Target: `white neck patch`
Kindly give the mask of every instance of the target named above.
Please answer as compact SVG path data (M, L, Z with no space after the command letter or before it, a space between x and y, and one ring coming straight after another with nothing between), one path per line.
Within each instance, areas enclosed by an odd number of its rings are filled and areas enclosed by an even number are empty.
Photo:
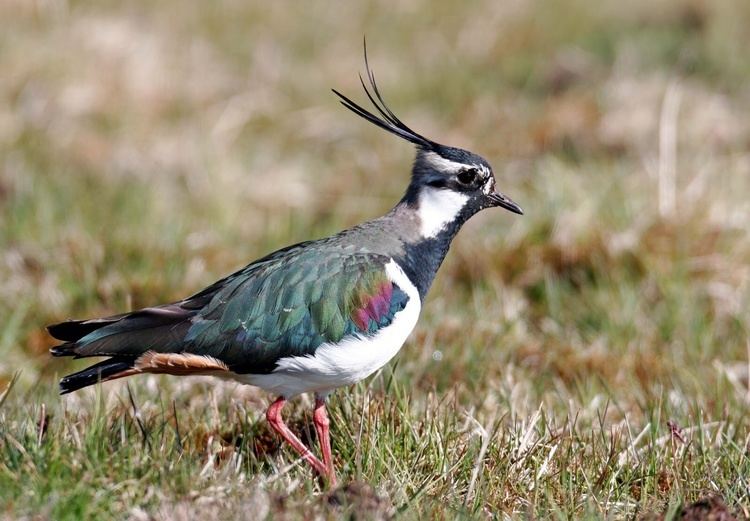
M446 224L454 220L470 198L467 195L444 189L440 189L429 187L425 187L419 195L418 204L418 214L420 222L420 234L425 238L431 238L436 236L439 232L445 228Z

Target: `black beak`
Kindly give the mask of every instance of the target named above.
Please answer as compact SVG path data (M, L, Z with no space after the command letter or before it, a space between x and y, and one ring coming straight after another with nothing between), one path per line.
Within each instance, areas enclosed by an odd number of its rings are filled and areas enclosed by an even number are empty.
M509 198L503 194L499 192L493 192L487 196L492 206L499 206L519 215L523 215L523 211L520 206L519 206Z

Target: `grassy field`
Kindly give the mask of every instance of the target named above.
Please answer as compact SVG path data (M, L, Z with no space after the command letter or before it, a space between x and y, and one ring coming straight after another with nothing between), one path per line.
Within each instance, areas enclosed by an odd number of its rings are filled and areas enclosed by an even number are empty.
M458 3L409 0L387 8L376 3L196 2L10 2L0 4L0 432L0 519L230 519L423 518L676 518L695 502L742 517L750 515L750 323L750 60L750 3L743 0L648 2L523 1ZM44 325L69 318L110 314L183 297L265 253L293 242L326 235L386 211L398 200L406 184L413 151L406 144L361 121L337 104L331 86L362 101L356 74L362 70L361 36L367 35L371 62L387 100L409 125L437 141L473 149L493 162L500 188L525 208L526 216L491 210L471 220L459 235L431 291L417 329L394 363L357 387L339 390L329 401L342 488L327 492L269 430L262 414L270 398L258 390L201 378L140 377L63 397L57 396L57 378L85 364L50 359ZM292 426L313 442L309 396L287 409Z

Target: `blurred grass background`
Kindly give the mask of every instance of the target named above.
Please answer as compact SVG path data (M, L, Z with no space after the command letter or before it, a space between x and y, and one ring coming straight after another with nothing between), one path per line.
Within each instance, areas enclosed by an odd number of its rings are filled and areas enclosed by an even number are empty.
M249 511L272 518L342 515L428 517L557 516L561 518L679 515L681 506L715 493L738 515L748 515L750 240L750 60L750 3L741 0L645 2L519 1L359 3L213 2L9 2L0 3L0 394L21 370L12 388L0 401L0 515L60 519L110 515L135 519L240 516ZM388 102L409 126L440 142L472 149L493 162L500 188L526 209L523 218L492 210L473 219L458 236L428 299L420 323L395 364L373 380L333 396L334 443L347 487L331 497L277 443L263 424L264 394L211 380L144 377L63 398L56 397L57 377L84 364L50 360L44 325L68 318L104 315L181 298L275 248L330 233L385 212L398 200L407 181L413 150L342 109L328 89L333 87L361 101L362 35L367 35L372 65ZM289 412L303 429L309 419L305 401Z

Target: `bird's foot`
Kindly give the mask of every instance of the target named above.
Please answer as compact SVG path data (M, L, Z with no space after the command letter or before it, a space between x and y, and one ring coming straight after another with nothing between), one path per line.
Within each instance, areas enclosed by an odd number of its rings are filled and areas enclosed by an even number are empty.
M314 413L314 421L317 434L320 441L323 457L323 461L316 457L312 452L288 427L282 419L281 411L286 402L285 398L281 397L271 404L266 413L267 420L274 430L288 443L293 447L304 460L308 462L321 477L330 489L337 486L337 480L333 464L330 444L329 421L326 414L324 401L316 399L316 407Z

